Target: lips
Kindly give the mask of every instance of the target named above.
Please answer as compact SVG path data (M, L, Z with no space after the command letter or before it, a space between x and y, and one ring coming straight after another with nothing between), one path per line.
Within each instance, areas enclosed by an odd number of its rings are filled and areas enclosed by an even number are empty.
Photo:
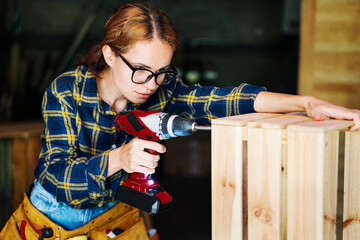
M152 94L153 93L142 93L136 92L140 98L146 98L146 99L150 97Z

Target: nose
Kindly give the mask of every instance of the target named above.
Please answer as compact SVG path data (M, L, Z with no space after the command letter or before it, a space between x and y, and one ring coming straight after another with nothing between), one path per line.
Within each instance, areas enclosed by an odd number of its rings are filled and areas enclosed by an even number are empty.
M156 76L152 76L152 78L147 82L146 82L145 86L149 89L153 91L154 89L155 91L158 87L158 85L156 83Z

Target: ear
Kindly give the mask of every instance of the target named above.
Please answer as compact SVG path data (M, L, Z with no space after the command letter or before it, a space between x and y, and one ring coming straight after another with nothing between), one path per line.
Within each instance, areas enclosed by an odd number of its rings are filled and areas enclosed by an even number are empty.
M115 55L116 57L115 53L114 53L109 45L104 45L102 48L102 53L105 61L109 67L113 67L115 60Z

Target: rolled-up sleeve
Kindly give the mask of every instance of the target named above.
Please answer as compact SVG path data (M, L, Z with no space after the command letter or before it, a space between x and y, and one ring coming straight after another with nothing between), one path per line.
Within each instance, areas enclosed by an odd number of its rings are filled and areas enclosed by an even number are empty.
M184 115L197 120L198 123L210 123L211 119L254 112L254 102L259 92L267 90L263 87L259 87L244 83L237 87L227 87L221 88L209 86L192 85L188 86L179 79L172 89L173 92L170 99L167 111L182 115Z

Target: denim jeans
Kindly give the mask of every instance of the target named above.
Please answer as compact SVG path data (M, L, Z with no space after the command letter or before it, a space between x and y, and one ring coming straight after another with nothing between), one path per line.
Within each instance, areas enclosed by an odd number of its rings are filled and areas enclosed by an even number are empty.
M30 200L33 205L41 212L49 218L54 222L58 224L67 230L73 230L86 224L95 218L108 210L118 202L116 201L104 204L98 207L86 209L74 209L62 202L57 202L53 196L42 187L42 185L35 180L34 188L31 193Z

